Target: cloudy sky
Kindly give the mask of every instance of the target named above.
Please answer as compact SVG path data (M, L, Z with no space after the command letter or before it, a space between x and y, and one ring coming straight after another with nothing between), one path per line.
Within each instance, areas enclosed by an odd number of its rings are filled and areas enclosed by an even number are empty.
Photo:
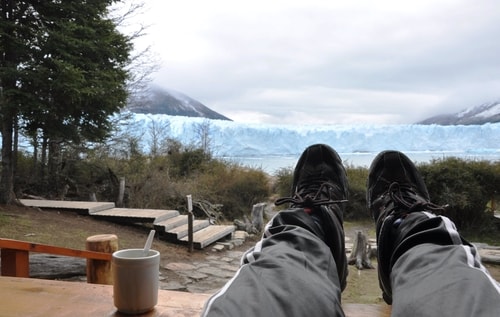
M201 102L210 108L238 122L291 124L360 123L412 123L436 114L457 112L465 108L500 99L500 3L496 0L380 0L376 1L368 0L256 0L250 1L228 0L184 0L180 1L146 0L146 14L137 18L148 25L147 35L137 45L149 45L161 61L161 67L154 75L154 83L162 87L179 91Z

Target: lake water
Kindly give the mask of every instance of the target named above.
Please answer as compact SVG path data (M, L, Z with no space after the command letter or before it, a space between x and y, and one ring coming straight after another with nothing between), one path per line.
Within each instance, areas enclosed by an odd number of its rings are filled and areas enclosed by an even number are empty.
M244 166L262 169L269 174L273 174L278 170L282 168L294 167L300 155L295 156L279 156L257 157L224 157L224 159L238 163ZM495 162L500 161L500 151L496 151L489 153L474 153L452 152L404 152L414 163L427 163L434 159L441 159L451 157L456 157L467 160L485 160ZM344 165L359 167L369 167L372 161L378 153L339 153L339 154L343 161Z

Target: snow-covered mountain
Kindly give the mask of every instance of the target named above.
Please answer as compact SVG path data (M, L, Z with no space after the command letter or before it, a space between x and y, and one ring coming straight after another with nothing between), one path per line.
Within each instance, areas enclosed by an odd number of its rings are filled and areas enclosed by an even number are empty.
M151 86L147 94L141 98L141 102L134 102L128 106L128 110L134 113L145 114L161 114L175 116L194 117L198 117L217 120L232 120L219 113L212 110L200 102L180 92L169 89L161 88L157 86ZM487 123L491 123L500 122L500 100L465 109L459 113L451 114L443 114L431 117L415 124L463 125L479 125Z
M493 123L500 122L500 101L485 103L481 105L467 109L455 114L445 114L432 117L419 122L417 124L429 124L452 125L479 125L487 123Z
M141 98L142 102L135 102L128 107L128 110L134 113L153 114L162 114L176 116L195 117L199 117L211 119L226 120L232 120L216 112L207 107L200 102L182 93L173 90L156 87L151 87L147 94Z

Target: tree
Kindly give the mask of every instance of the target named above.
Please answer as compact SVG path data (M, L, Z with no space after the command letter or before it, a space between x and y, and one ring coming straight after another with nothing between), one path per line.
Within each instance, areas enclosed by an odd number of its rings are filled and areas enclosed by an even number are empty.
M194 128L195 130L195 134L198 138L198 145L199 147L205 154L210 155L212 154L211 151L212 140L211 135L211 125L210 120L206 119L199 123L195 124Z
M150 154L152 157L156 157L167 152L166 145L166 140L168 139L168 135L170 130L170 121L163 122L159 122L155 120L151 120L148 126L148 130L151 142L150 143Z
M0 187L0 203L11 203L15 201L15 197L13 189L15 151L13 139L14 135L14 130L16 126L20 110L20 104L27 99L19 89L20 71L23 66L23 63L31 59L32 48L36 48L36 43L33 39L37 27L36 16L28 2L24 1L18 1L0 0L0 125L2 136L2 152Z
M22 120L22 127L27 135L42 139L42 151L48 148L49 168L53 186L57 186L58 155L62 145L67 143L78 145L88 141L96 142L104 140L111 128L109 116L117 112L126 105L127 95L126 81L130 75L126 69L132 48L130 38L118 32L112 19L107 18L108 8L116 0L34 1L16 1L0 0L2 4L2 16L6 18L0 30L1 48L5 55L11 51L20 51L9 59L8 71L0 73L1 84L8 83L8 97L2 97L1 103L2 127L2 164L12 166L12 137L9 133L18 118ZM2 169L1 189L12 189L12 176ZM13 197L4 195L0 199L0 203L12 202ZM9 41L17 44L13 49Z

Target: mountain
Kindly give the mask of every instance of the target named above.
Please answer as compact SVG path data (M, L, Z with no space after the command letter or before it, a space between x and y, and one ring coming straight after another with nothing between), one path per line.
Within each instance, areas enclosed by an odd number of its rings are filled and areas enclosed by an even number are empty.
M479 125L487 123L493 123L500 122L500 101L494 101L496 102L485 103L479 106L467 109L455 114L448 114L438 115L424 120L416 123L419 124L428 124L451 125Z
M142 102L136 102L128 106L128 110L134 113L151 114L162 114L174 116L199 117L210 119L227 120L232 121L232 120L210 109L198 101L188 96L176 91L155 87L151 87L150 91L142 98Z

